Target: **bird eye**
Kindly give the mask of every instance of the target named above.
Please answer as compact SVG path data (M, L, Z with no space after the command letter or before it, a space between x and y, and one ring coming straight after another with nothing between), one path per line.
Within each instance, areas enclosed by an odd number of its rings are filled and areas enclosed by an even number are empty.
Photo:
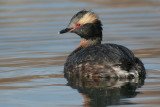
M75 25L78 27L82 25L80 24Z
M70 30L70 32L81 26L81 24L77 24L75 27Z

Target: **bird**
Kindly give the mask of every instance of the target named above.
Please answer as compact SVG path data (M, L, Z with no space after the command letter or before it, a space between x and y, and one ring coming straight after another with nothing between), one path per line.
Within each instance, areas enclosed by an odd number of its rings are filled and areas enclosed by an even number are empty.
M144 78L146 74L145 68L143 63L139 58L135 56L133 52L126 47L118 44L111 43L107 43L103 44L101 43L103 35L102 32L103 30L101 21L96 13L90 10L86 10L84 9L75 14L71 19L69 24L68 25L65 29L59 31L59 34L68 33L74 33L80 36L81 40L79 44L75 50L68 56L66 61L64 65L64 75L72 77L72 76L88 78L139 78Z

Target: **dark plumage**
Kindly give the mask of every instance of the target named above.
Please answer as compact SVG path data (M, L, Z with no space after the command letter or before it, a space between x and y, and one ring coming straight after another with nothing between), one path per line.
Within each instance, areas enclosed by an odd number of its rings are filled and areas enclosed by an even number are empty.
M94 77L115 78L130 78L141 77L145 77L146 72L142 62L141 62L139 58L135 57L133 53L127 48L123 46L115 44L101 44L102 38L102 26L101 22L98 18L98 17L95 13L90 11L82 10L73 16L67 28L63 30L61 30L59 34L69 32L78 34L82 39L82 40L79 45L68 57L64 66L64 71L65 75L72 76Z

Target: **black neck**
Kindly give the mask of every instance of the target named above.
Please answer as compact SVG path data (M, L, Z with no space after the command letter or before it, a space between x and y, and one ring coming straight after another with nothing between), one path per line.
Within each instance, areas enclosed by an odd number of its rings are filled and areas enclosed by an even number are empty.
M87 29L86 33L87 31L86 35L83 36L82 39L83 37L87 40L97 40L101 42L102 40L102 29L103 31L101 21L97 20L95 23L90 24L89 23L87 28L86 26L86 31Z

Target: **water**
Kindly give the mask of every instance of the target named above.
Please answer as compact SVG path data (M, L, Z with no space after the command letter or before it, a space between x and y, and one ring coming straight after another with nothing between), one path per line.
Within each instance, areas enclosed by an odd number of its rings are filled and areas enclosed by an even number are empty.
M5 107L42 107L46 106L49 107L62 106L66 107L83 106L104 106L108 105L112 106L159 106L160 94L160 2L157 0L144 0L131 2L131 0L124 0L121 2L116 0L110 1L109 0L105 2L102 0L98 2L82 1L74 1L68 0L64 1L60 0L44 0L46 1L38 0L1 0L0 3L0 94L0 106ZM58 35L57 32L66 27L71 17L78 11L85 8L86 9L91 9L98 13L102 21L104 30L103 33L104 34L103 43L115 43L123 45L133 50L136 56L140 57L144 63L147 70L147 76L145 80L134 80L130 81L126 80L81 80L77 78L67 79L63 77L63 65L67 57L77 46L80 40L78 36L74 34L70 34Z

